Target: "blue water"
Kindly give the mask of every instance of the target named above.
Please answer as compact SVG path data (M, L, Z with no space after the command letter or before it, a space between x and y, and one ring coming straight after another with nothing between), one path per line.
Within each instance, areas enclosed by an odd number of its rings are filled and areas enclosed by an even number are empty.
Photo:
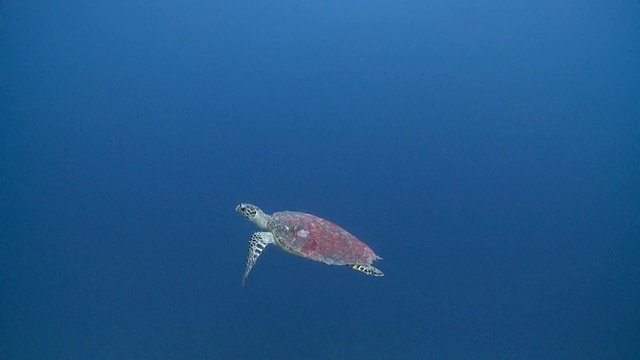
M11 0L0 2L0 359L640 359L640 1L466 1L462 0L246 1L47 1ZM252 202L268 212L297 209L335 221L371 246L385 260L375 263L386 275L379 278L294 257L273 246L260 257L245 289L241 287L248 239L256 228L233 211L239 202Z

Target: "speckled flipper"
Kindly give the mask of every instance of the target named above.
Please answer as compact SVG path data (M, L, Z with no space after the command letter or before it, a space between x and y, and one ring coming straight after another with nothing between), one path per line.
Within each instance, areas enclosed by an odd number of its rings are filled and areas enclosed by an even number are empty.
M376 268L372 266L358 265L350 265L351 268L371 276L380 277L384 276L383 272Z
M266 247L268 245L274 242L274 236L269 232L257 232L253 233L249 242L248 255L247 254L246 265L243 280L243 287L245 286L249 273L255 264L258 258Z

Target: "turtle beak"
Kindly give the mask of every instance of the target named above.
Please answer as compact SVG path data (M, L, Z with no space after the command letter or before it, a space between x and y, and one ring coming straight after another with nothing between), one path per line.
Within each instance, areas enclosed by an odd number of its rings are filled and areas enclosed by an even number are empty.
M255 206L251 204L246 203L242 203L237 206L235 210L240 214L246 218L249 219L255 218L256 214L261 210Z

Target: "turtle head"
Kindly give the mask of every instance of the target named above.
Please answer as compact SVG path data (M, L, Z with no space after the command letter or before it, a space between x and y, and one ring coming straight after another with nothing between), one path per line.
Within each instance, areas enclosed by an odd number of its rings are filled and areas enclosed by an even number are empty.
M255 224L262 229L268 229L267 224L270 218L270 216L266 214L258 207L254 205L246 203L241 203L235 208L236 212L237 212L248 220Z

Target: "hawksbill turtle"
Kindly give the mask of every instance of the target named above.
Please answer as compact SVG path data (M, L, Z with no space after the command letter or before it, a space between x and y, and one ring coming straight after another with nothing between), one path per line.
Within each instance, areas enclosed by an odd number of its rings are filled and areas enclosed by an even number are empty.
M384 275L382 271L371 265L374 261L382 259L367 245L339 226L329 221L307 213L288 211L277 212L271 215L265 213L255 205L242 203L236 207L236 211L265 231L253 233L250 239L248 252L243 280L243 286L245 286L249 274L262 252L269 244L274 243L287 252L308 259L331 265L344 265L368 275L380 277Z

